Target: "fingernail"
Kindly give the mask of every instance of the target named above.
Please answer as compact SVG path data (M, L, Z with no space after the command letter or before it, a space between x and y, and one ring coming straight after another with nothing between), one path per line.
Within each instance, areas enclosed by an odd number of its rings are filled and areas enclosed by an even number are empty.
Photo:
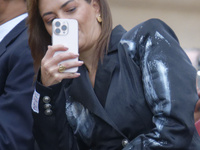
M75 54L74 52L74 56L78 57L79 55L80 54Z
M80 73L74 73L75 76L80 76Z
M67 49L69 48L64 46L64 49L67 50L69 50Z

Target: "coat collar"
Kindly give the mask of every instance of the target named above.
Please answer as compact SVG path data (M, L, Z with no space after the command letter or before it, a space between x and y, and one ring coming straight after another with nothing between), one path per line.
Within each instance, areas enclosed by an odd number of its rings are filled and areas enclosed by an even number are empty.
M0 58L6 50L7 46L14 40L18 37L18 35L26 29L26 21L25 19L19 23L15 28L8 33L8 35L6 35L6 36L0 43Z
M109 46L108 55L111 51L112 52L118 49L117 46L118 48L118 43L119 43L124 33L125 34L127 31L120 25L119 25L115 27L112 32L111 35Z
M81 78L79 78L73 79L68 91L69 96L73 97L73 99L80 103L93 113L102 119L114 128L119 133L125 138L127 137L120 131L116 125L109 116L106 112L96 96L92 86L90 83L90 80L88 75L87 68L84 66L79 67L79 69L81 76Z
M126 31L121 25L117 25L112 31L110 40L108 54L105 55L104 58L103 62L101 64L101 61L99 62L96 76L95 83L95 88L92 87L88 74L87 68L83 65L82 67L79 67L79 71L81 75L81 78L74 79L71 87L71 91L76 98L74 99L82 101L80 102L85 104L83 105L88 107L86 108L90 108L95 110L97 109L94 109L94 105L98 107L96 108L101 108L104 110L95 93L93 89L98 88L98 90L102 90L98 87L102 87L101 84L104 83L103 87L106 88L105 91L109 91L108 90L112 75L116 67L117 62L116 61L117 59L112 57L117 57L109 54L115 51L117 51L118 47L118 43L119 43L122 36ZM80 89L78 92L80 92L81 93L77 94L76 95L77 91L76 89ZM104 95L103 98L106 99L106 95ZM85 95L86 93L85 100L83 96L84 95ZM92 100L95 103L91 103ZM87 99L90 98L91 98L91 100ZM86 94L90 93L89 94L89 95ZM84 93L83 91L84 89Z
M102 83L105 89L105 91L108 91L112 75L115 69L117 64L116 61L118 59L113 59L113 57L118 57L115 55L109 55L109 53L116 51L118 49L117 47L120 40L122 36L126 31L124 30L122 26L117 26L112 32L109 46L109 50L107 56L106 54L102 63L99 62L96 79L95 83L95 87L94 90L93 88L90 81L87 69L84 65L80 67L79 68L79 72L81 75L81 77L74 79L73 79L68 91L69 95L75 100L79 102L93 113L102 119L109 124L125 138L127 137L118 129L118 128L106 112L97 96L99 95L94 93L95 88L99 91L100 94L102 90L98 87L102 87ZM106 99L107 95L104 91L104 95L100 95L102 99Z

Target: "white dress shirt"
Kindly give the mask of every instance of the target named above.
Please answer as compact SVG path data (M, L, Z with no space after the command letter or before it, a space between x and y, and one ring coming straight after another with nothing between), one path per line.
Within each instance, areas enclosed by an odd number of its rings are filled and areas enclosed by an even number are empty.
M0 26L0 43L6 35L18 24L24 19L28 16L28 13L25 13L8 21L1 25Z

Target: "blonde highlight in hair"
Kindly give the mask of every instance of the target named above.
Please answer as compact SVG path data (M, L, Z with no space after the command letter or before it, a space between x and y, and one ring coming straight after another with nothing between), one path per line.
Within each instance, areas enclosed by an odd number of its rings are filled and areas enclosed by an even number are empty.
M102 60L106 49L106 53L107 52L109 44L111 32L112 30L112 17L111 12L109 6L107 2L107 0L100 0L99 3L101 12L100 16L101 14L102 22L99 24L101 24L101 28L102 30L99 38L97 44L97 49L98 53L97 57L101 59Z

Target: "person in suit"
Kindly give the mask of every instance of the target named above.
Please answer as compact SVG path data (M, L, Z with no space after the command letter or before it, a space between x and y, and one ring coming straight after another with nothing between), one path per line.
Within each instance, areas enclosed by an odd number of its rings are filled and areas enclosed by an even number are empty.
M200 150L200 139L194 125L194 108L198 98L196 87L196 72L189 59L181 47L175 34L171 28L162 21L158 19L151 19L141 23L127 31L120 25L112 29L112 23L110 9L106 0L28 0L28 9L29 16L28 20L30 36L29 37L29 42L37 72L37 76L35 89L32 101L32 106L34 121L34 135L39 145L42 150L143 150ZM57 45L51 46L52 22L56 18L77 19L79 26L79 55L72 53L60 53L55 56L54 53L58 51L68 51L68 48L62 45ZM65 70L74 67L79 67L78 72L74 73L65 72ZM68 61L64 62L62 60L67 60L79 57L78 61L72 63Z
M194 114L195 125L197 129L199 136L200 134L200 49L191 49L187 50L186 48L185 52L186 50L186 53L190 59L193 65L197 71L197 79L196 83L197 87L197 91L199 98L199 99L196 104Z
M31 110L31 102L33 90L33 75L34 77L33 61L28 43L28 38L26 22L27 15L27 8L25 0L0 0L0 150L34 150L34 140L32 132L32 128L33 122Z

